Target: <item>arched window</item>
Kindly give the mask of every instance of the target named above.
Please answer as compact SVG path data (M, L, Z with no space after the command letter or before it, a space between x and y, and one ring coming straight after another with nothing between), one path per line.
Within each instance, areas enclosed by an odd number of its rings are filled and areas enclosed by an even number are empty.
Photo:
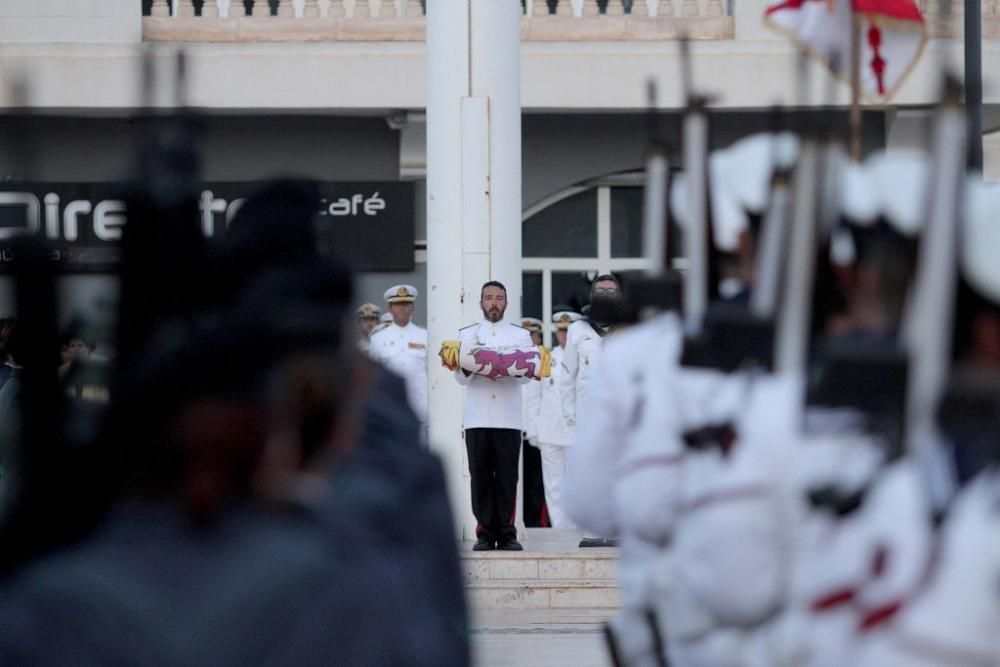
M552 313L555 306L566 305L577 310L588 302L589 282L600 273L614 273L645 268L645 262L641 255L643 180L642 173L630 173L606 177L571 187L550 196L525 210L523 215L522 244L523 297L522 311L525 316L540 317L545 324L545 340L550 339Z

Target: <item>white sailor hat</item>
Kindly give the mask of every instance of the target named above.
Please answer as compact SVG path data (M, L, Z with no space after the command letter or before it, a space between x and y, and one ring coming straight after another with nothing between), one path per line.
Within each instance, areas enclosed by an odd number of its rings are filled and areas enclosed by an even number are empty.
M557 330L567 330L572 323L581 319L581 315L571 311L559 311L552 314L552 322L554 323Z
M929 160L926 152L898 150L890 152L880 152L873 155L866 161L870 184L879 200L879 214L887 219L890 224L898 233L911 238L917 236L923 224L926 205L925 193L929 183Z
M871 177L869 165L848 160L843 163L840 171L839 194L839 206L841 216L851 223L860 226L869 226L875 223L880 214L882 205L881 198Z
M961 260L963 273L967 281L980 295L996 304L1000 304L1000 261L997 261L997 255L1000 250L1000 184L991 184L983 183L976 178L970 180L967 190L964 224L962 229Z
M389 323L393 322L393 318L392 314L387 312L387 313L382 314L380 318L379 318L381 323Z
M539 319L531 317L523 317L521 321L521 326L526 329L532 332L542 332L543 322Z
M720 187L728 191L742 208L753 213L763 213L767 205L773 176L776 171L791 169L797 161L799 149L799 138L791 132L773 133L769 132L752 135L735 143L728 148L713 154L713 159L716 164L713 178L718 178Z
M418 296L418 291L414 286L405 284L399 284L391 287L384 292L384 298L389 304L398 303L413 303Z
M721 163L710 159L710 204L713 226L713 236L716 247L723 252L733 252L738 248L740 234L748 227L748 216L736 200L719 182L717 176ZM686 176L678 175L673 179L670 196L670 205L674 218L682 228L687 225L687 205Z
M361 305L356 312L356 316L358 319L367 318L372 318L377 319L381 314L381 309L373 303L368 302Z

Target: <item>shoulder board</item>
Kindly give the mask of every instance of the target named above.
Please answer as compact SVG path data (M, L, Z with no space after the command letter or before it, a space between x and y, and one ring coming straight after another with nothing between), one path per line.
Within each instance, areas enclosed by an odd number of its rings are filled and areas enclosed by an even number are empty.
M512 326L526 330L524 327L518 324L511 323Z
M379 325L370 332L369 338L376 336L375 335L384 331L388 328L388 325Z
M478 326L479 323L474 323L472 324L466 325L466 326L459 329L459 331L460 331L473 327Z

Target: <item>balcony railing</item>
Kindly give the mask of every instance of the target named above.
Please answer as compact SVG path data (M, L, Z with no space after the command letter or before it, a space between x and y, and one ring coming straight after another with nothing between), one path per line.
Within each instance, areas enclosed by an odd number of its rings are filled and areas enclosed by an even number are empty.
M426 33L425 3L420 0L170 0L143 0L143 38L147 41L196 42L384 41L409 42L424 41ZM733 20L727 0L523 0L522 39L526 41L653 41L675 39L683 35L696 39L732 39Z

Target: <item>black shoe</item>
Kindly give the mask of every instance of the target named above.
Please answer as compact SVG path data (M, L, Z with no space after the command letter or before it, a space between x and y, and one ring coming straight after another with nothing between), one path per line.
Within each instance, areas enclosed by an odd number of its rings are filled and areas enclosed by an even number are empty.
M480 537L477 541L473 547L473 551L488 551L493 550L496 548L495 544L492 539L484 537Z
M606 541L604 538L592 537L584 537L579 543L578 548L587 548L602 547L606 546Z
M508 539L504 540L498 544L497 549L505 551L522 551L523 547L517 540L513 538Z

